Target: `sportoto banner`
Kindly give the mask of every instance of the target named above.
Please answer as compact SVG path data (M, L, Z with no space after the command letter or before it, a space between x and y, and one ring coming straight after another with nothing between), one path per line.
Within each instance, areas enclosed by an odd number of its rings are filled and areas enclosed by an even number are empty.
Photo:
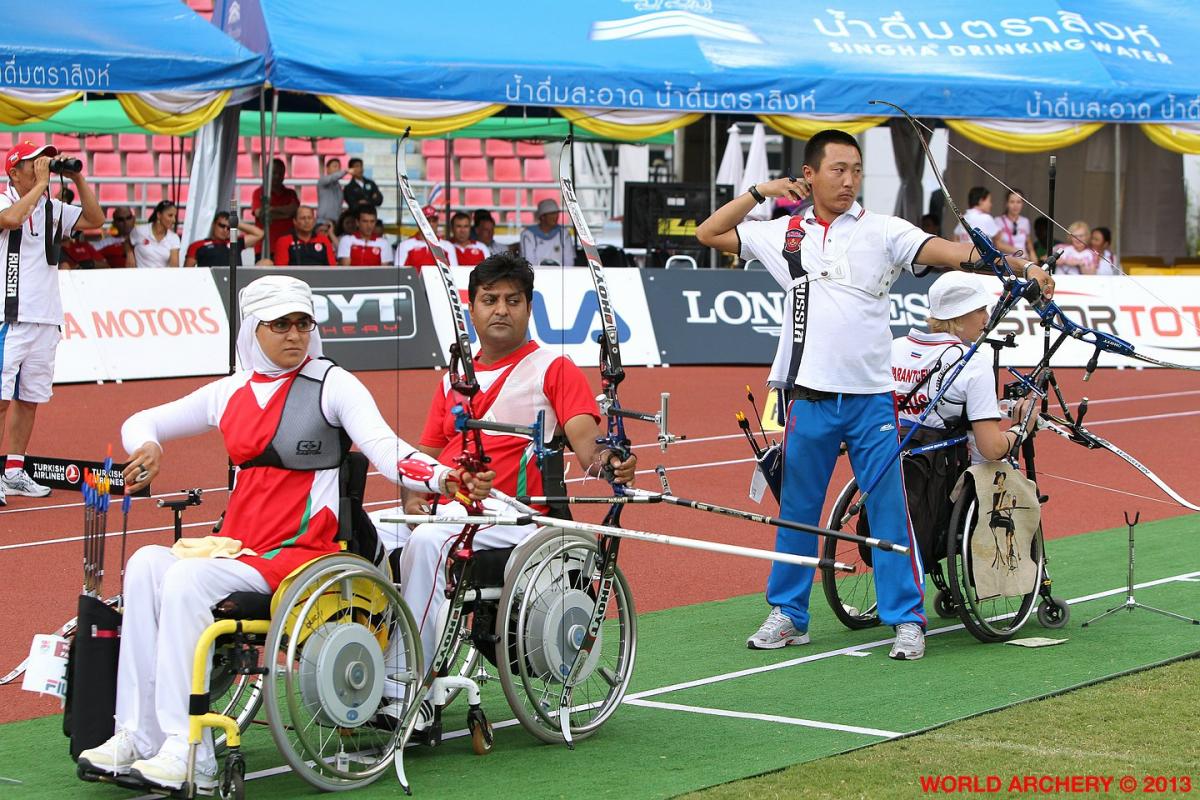
M239 269L236 274L239 288L264 275L288 274L305 281L312 287L315 312L326 356L350 371L421 368L447 365L443 349L433 331L433 322L420 280L413 269L373 268L284 267L265 269ZM223 298L227 296L228 269L213 269L213 275Z
M598 301L588 268L556 268L537 269L529 335L542 346L563 352L581 366L598 366L599 346L596 340L601 331ZM616 316L623 365L656 365L661 363L656 342L657 325L652 324L650 311L639 270L621 269L604 272ZM446 352L453 341L454 328L445 292L435 269L425 268L422 275L438 335L442 341L441 352ZM467 289L470 267L451 268L464 306L468 303ZM467 316L472 343L478 339Z

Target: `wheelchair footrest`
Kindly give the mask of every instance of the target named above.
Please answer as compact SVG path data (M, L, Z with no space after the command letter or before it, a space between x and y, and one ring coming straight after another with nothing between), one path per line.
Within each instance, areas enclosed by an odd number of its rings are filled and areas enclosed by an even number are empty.
M186 799L188 795L184 788L176 789L170 789L153 784L131 775L114 775L106 772L95 770L90 770L81 765L77 767L77 777L86 782L96 782L112 784L123 788L170 798ZM198 796L212 796L215 792L198 790L194 793Z

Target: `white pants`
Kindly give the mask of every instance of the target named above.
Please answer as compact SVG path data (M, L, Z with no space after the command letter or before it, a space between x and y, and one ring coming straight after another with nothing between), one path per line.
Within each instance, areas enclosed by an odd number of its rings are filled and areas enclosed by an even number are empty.
M212 607L234 591L270 591L265 578L252 567L234 559L178 558L167 547L153 545L141 548L130 558L125 576L124 595L125 602L117 683L116 723L132 734L139 754L147 758L163 750L186 760L188 752L188 706L195 648L203 630L213 622ZM210 728L205 730L196 765L211 769L216 767Z
M51 398L56 351L61 335L58 325L28 322L0 322L0 400L7 401L15 399L35 403L47 403Z
M389 552L403 546L398 579L402 596L415 618L420 634L426 670L430 668L434 649L441 632L437 623L441 606L445 603L446 573L445 566L450 547L461 531L462 525L442 524L423 524L414 529L402 524L381 522L382 518L405 513L400 507L370 514L376 526L381 543ZM500 549L517 545L538 530L535 523L524 525L498 525L482 527L474 537L474 550ZM438 516L463 516L468 513L460 503L450 503L437 509ZM488 513L512 513L511 507L497 500L488 499L482 504ZM390 682L384 693L391 697L400 696L399 690ZM388 663L397 663L401 653L389 651Z

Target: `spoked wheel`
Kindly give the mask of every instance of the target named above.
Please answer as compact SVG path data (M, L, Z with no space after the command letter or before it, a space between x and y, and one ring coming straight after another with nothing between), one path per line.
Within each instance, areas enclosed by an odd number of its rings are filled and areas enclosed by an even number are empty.
M546 742L562 743L559 713L564 678L571 669L592 616L601 585L600 558L596 540L550 528L540 531L518 551L525 554L520 563L509 562L497 623L501 652L499 671L504 693L517 719L529 732ZM617 567L600 632L574 687L569 722L572 739L580 740L594 733L618 707L630 681L636 653L636 618L632 595L621 571Z
M262 704L263 676L238 674L234 671L232 654L233 646L231 642L218 642L214 650L212 670L210 676L210 695L213 699L211 705L213 712L235 718L240 732L245 732L256 716ZM218 755L225 751L226 739L223 729L215 728L213 732L214 747ZM261 648L256 648L259 663L261 663Z
M391 767L395 749L401 745L402 731L372 726L388 677L396 682L401 700L411 702L420 685L422 663L419 638L413 618L390 580L364 559L346 555L332 555L313 562L284 591L274 611L264 657L273 667L265 681L266 712L271 733L286 761L299 776L318 789L335 792L369 784ZM395 654L389 653L389 642L398 642Z
M879 624L871 550L867 546L843 540L826 537L823 541L822 557L856 566L854 573L841 573L829 568L822 568L822 587L831 609L842 624L851 629L865 629ZM843 530L841 519L859 496L857 481L852 478L839 494L826 524L830 530ZM865 511L847 521L846 530L850 533L865 533Z
M1037 596L1037 586L1041 583L1044 567L1043 539L1040 525L1031 541L1028 552L1004 554L1008 558L1031 560L1036 566L1036 576L1033 589L1025 595L1008 597L1002 596L980 597L976 589L974 576L976 566L972 549L972 542L979 511L974 484L968 483L956 502L951 515L948 543L947 563L951 593L960 618L966 628L979 640L986 643L1002 642L1012 638L1028 619Z

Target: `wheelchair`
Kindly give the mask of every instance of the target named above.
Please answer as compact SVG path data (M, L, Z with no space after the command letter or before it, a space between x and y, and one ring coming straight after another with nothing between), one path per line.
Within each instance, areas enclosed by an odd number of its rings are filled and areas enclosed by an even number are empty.
M202 634L195 651L190 701L189 778L194 774L195 753L205 727L216 729L214 744L224 760L216 793L223 798L244 798L245 761L240 749L240 737L264 705L267 727L288 765L306 782L323 791L341 791L369 784L391 768L401 741L400 731L372 726L388 678L399 683L404 700L410 702L420 681L422 660L415 621L393 583L372 528L365 530L358 522L368 465L361 453L351 453L341 469L343 551L318 558L292 572L272 595L239 591L214 607L215 622ZM178 791L158 790L133 778L89 772L79 767L81 780L109 782L177 797L195 797L196 785L189 779ZM401 641L397 663L387 663L389 641Z
M1037 567L1034 590L1017 597L997 596L981 597L975 589L972 543L980 510L974 483L968 474L957 500L951 500L948 494L936 500L917 495L913 488L920 476L914 475L915 457L921 453L952 448L965 442L965 437L941 432L901 454L910 509L915 502L942 502L933 517L932 531L916 531L925 570L937 591L934 602L935 613L948 620L957 617L974 637L985 644L1009 641L1028 620L1039 598L1036 615L1043 627L1054 629L1065 627L1069 618L1069 606L1051 594L1051 583L1046 566L1043 531L1040 523L1031 540L1028 557ZM856 565L855 573L835 573L832 569L822 568L822 588L835 617L849 629L866 629L880 624L870 548L826 537L822 546L822 557ZM852 478L839 492L825 525L832 530L841 530L843 517L859 498L858 479ZM865 507L847 522L859 535L867 535L870 525ZM948 485L953 487L969 464L962 458L952 459Z

